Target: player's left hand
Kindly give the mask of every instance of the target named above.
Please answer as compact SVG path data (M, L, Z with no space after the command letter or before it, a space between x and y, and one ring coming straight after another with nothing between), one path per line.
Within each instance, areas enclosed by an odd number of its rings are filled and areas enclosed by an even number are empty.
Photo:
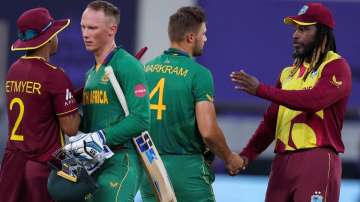
M244 70L241 70L237 72L232 72L230 75L231 80L235 83L235 89L244 91L250 94L255 95L260 84L259 80L255 77L251 75L246 73Z

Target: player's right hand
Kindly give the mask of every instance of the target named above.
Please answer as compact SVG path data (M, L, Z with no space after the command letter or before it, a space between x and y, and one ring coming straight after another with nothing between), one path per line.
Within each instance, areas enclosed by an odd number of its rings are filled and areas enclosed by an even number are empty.
M230 156L227 159L226 157L225 166L229 175L232 176L237 175L240 171L244 169L245 163L244 159L236 153L232 152Z

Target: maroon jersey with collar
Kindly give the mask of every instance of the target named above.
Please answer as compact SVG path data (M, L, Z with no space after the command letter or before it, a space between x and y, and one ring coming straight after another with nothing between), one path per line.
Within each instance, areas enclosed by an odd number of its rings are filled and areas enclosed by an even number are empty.
M7 107L9 124L9 128L7 148L11 150L15 149L24 152L27 158L37 161L46 161L50 159L53 152L61 146L63 138L61 132L58 117L77 112L77 104L73 96L73 88L71 82L62 69L57 68L49 64L41 58L37 57L28 57L24 56L17 60L10 68L7 74L5 87L6 89Z

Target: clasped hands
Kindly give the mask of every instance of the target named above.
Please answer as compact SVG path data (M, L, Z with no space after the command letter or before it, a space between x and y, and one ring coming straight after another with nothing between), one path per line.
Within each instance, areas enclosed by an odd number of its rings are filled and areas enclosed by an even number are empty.
M225 160L225 167L227 171L230 176L234 176L238 174L241 170L245 170L248 163L247 159L242 157L238 154L234 152L232 152Z

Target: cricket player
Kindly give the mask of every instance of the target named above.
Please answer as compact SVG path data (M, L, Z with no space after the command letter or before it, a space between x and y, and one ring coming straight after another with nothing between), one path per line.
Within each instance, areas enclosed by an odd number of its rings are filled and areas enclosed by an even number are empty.
M120 20L120 12L118 8L112 4L106 1L94 1L88 4L81 17L81 27L83 40L86 50L92 52L95 58L94 64L88 71L86 76L82 102L83 106L83 117L81 125L81 131L88 133L90 138L98 138L97 136L104 134L104 137L101 137L115 154L109 159L92 175L97 181L100 187L96 192L85 196L86 201L95 201L99 202L114 201L133 201L136 193L139 188L142 177L144 173L136 152L135 148L131 141L132 137L140 135L142 131L148 130L150 121L150 115L149 102L143 66L138 60L123 49L116 46L115 39ZM130 115L126 117L110 82L104 70L107 65L111 65L118 80L124 92L130 113ZM95 132L101 130L101 133Z
M173 186L178 202L199 201L216 201L211 185L214 180L214 174L210 166L213 157L211 150L224 161L230 174L235 175L243 166L243 160L236 154L230 151L223 134L217 123L215 110L213 102L214 92L214 86L211 72L206 68L195 61L193 56L201 56L206 39L206 19L204 11L198 7L183 7L170 17L168 31L171 47L162 54L145 65L146 77L149 85L150 93L151 124L150 133L167 170ZM150 187L149 181L145 177L141 189L142 198L144 202L157 201Z
M282 70L276 87L268 86L260 82L254 77L242 71L232 73L231 78L238 89L273 102L267 110L262 121L254 134L240 155L249 160L253 160L275 140L275 151L276 155L273 161L266 197L266 202L285 202L289 201L300 202L319 201L338 202L340 189L342 166L338 154L344 152L344 147L341 137L341 131L352 84L351 70L346 60L337 53L333 31L335 24L331 11L321 3L308 3L301 8L297 16L289 16L284 19L285 24L290 24L294 26L293 41L293 51L294 64Z
M50 56L55 54L58 46L57 34L69 25L70 19L54 20L46 8L34 8L24 12L17 20L18 34L18 40L12 43L11 51L26 51L25 55L13 63L7 73L5 86L6 92L9 133L0 172L0 202L32 202L36 201L47 202L53 201L47 191L47 181L50 170L47 162L53 159L52 154L63 145L63 132L69 135L76 135L80 122L77 104L73 96L73 88L69 79L62 69L50 64Z

